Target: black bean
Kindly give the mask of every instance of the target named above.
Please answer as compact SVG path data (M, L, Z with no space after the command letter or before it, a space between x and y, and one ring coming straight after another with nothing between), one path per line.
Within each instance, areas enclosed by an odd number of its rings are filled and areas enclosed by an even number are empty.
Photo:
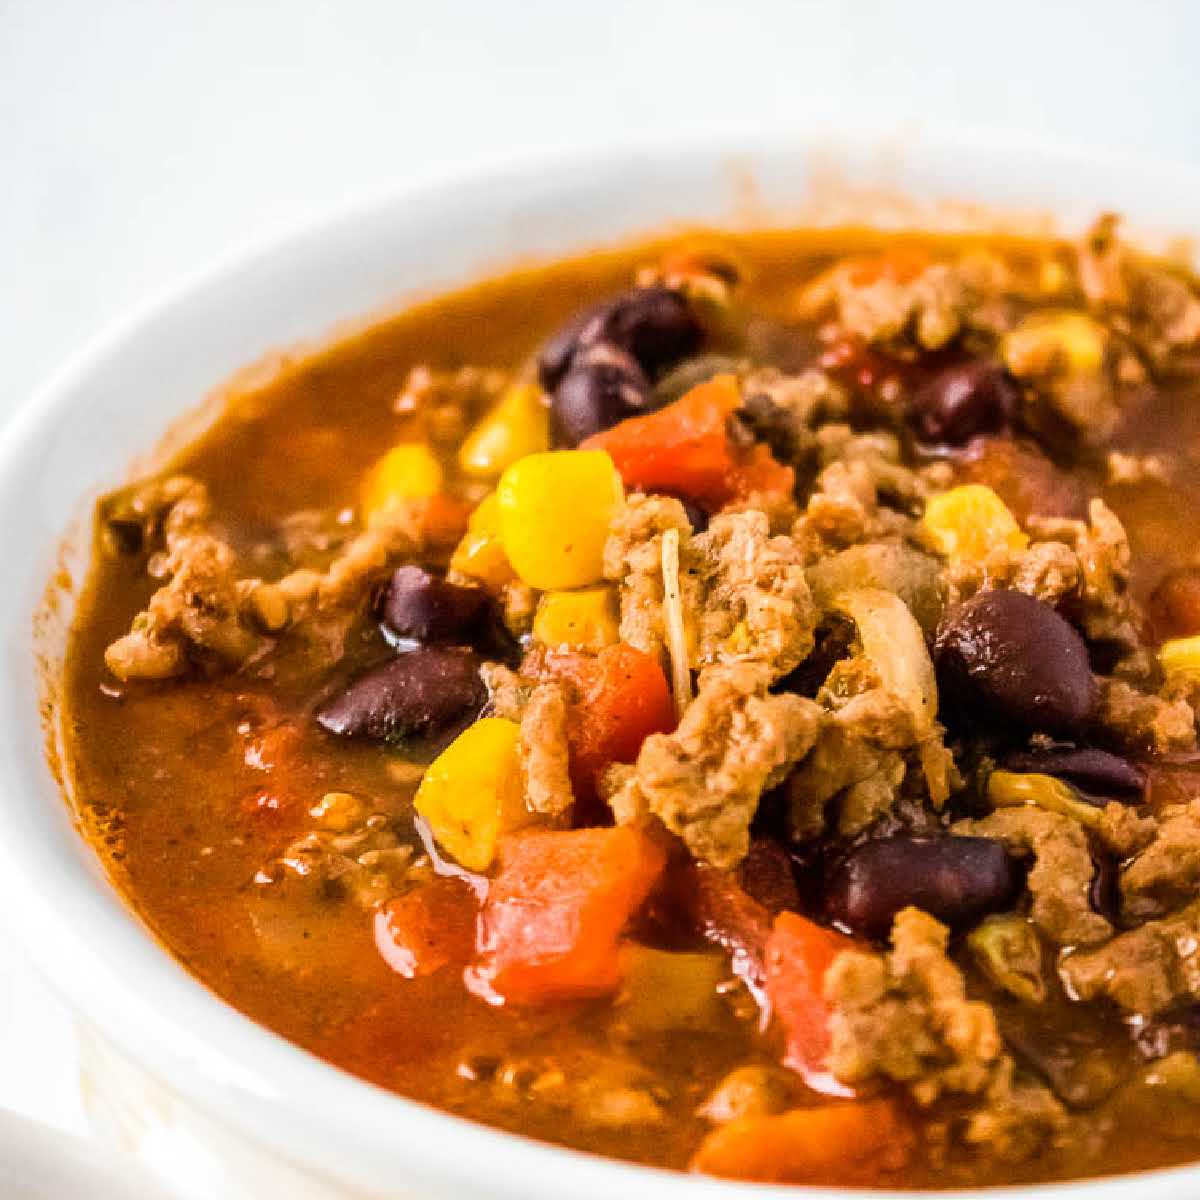
M407 565L399 568L393 573L382 599L381 618L388 630L396 636L421 642L469 642L490 601L481 588L456 585L419 566Z
M998 840L978 837L897 835L863 843L849 853L835 868L825 887L826 917L849 930L873 938L885 938L897 913L912 904L954 928L969 927L987 914L1011 908L1021 887L1022 871Z
M558 448L573 448L592 435L605 430L646 407L649 397L649 383L634 357L615 347L603 343L586 349L577 355L551 396L550 419L552 445Z
M702 329L685 296L660 284L629 291L577 315L546 342L539 356L539 378L544 390L552 393L564 376L576 355L594 345L607 343L629 353L649 376L692 353L701 343Z
M1087 647L1077 631L1050 606L1013 590L985 590L949 611L938 626L934 655L947 718L960 714L964 707L971 717L1010 722L1026 730L1069 736L1083 727L1096 703L1097 686L1089 665Z
M1145 790L1146 774L1141 768L1114 754L1095 748L1054 748L1017 752L1007 755L1002 762L1003 768L1010 771L1048 774L1067 781L1083 791L1097 796L1139 799Z
M446 648L422 648L401 655L353 680L343 691L318 709L317 721L326 731L341 736L388 740L417 735L426 736L442 732L455 723L480 712L488 696L479 672L480 658L468 651Z
M1093 846L1092 853L1094 872L1088 891L1089 906L1117 928L1121 926L1121 902L1119 865L1113 856L1101 848Z
M979 434L1002 432L1009 426L1017 411L1020 401L1020 387L1001 365L983 359L946 367L916 392L908 417L919 437L928 442L961 446Z

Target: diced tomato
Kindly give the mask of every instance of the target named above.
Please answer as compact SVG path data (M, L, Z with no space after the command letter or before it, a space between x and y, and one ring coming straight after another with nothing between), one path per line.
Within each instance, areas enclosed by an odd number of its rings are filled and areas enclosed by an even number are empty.
M419 524L424 535L433 546L445 548L456 546L465 533L472 510L472 506L455 497L440 493L430 498L419 502L422 508Z
M740 407L741 399L735 377L722 374L688 391L682 398L656 412L624 420L611 429L586 439L584 448L605 450L612 458L626 486L636 489L665 491L687 497L712 510L755 492L792 492L795 472L776 461L764 446L741 447L728 438L728 419Z
M931 258L927 250L916 246L894 245L877 255L861 258L850 265L849 274L851 281L858 286L867 286L883 280L904 284L912 282L931 264Z
M718 1127L705 1138L691 1163L692 1170L718 1176L765 1183L878 1184L885 1172L899 1170L910 1156L914 1143L913 1132L894 1104L884 1099L865 1102L825 1105L765 1116L743 1118Z
M957 475L962 482L981 483L992 488L1022 524L1032 515L1051 517L1081 517L1086 507L1086 496L1079 480L1058 467L1032 442L1001 436L980 437L970 444L968 455L958 466Z
M376 913L374 924L375 942L381 956L394 971L407 978L429 975L448 965L465 965L473 954L478 902L472 889L462 880L450 877L436 877L416 886L387 904Z
M667 681L657 660L627 644L619 643L592 655L572 652L538 650L527 656L521 672L535 678L561 679L570 684L574 697L568 712L568 736L572 782L577 798L587 799L595 794L597 781L603 770L613 762L633 762L645 738L652 733L670 731L675 726L675 713Z
M468 984L484 994L520 1004L608 994L620 984L619 937L626 924L644 902L665 868L666 853L651 836L628 826L560 831L537 831L510 836L501 843L501 867L491 885L479 924L479 963L468 975Z
M785 1064L805 1076L807 1082L820 1090L838 1090L826 1076L825 1063L830 1048L829 1011L823 995L824 975L836 956L844 950L854 949L856 944L852 939L792 912L783 912L776 917L766 948L766 991L773 1011L784 1030L786 1038Z
M734 974L742 980L761 1004L765 1004L765 958L772 927L771 912L744 890L735 874L700 863L692 863L678 872L679 901L698 934L729 953Z

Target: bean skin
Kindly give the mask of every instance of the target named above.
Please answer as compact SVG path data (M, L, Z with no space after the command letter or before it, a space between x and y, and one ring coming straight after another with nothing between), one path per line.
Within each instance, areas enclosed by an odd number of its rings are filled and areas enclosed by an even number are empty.
M631 355L647 375L653 376L662 368L695 352L702 339L702 329L687 300L678 292L659 284L629 291L576 315L545 343L539 356L539 380L547 393L553 393L579 353L600 343L607 343Z
M382 600L380 618L389 631L399 637L421 642L469 642L489 603L486 593L480 588L455 585L419 566L406 564L393 573Z
M982 434L1001 432L1010 426L1020 402L1020 387L1002 366L982 359L945 368L916 392L909 415L910 421L919 437L926 442L959 446Z
M988 914L1011 908L1021 887L1021 869L999 841L978 837L897 835L863 843L841 860L826 883L824 904L827 918L851 931L874 939L886 938L896 914L909 905L916 906L956 929L968 927Z
M608 429L627 417L646 409L650 396L650 385L635 359L628 353L602 342L578 354L552 394L550 409L551 442L555 448L574 448L588 437Z
M473 653L458 649L429 647L406 652L358 677L317 711L316 721L324 730L339 736L386 740L437 734L481 711L488 694L479 673L480 659Z
M1013 590L985 590L951 610L940 622L935 641L935 661L946 714L954 716L956 706L965 707L972 717L1010 723L1024 730L1070 736L1083 728L1096 703L1097 686L1090 668L1086 645L1076 630L1050 606Z
M1146 774L1142 769L1125 759L1106 751L1092 748L1064 748L1016 752L1005 757L1001 766L1009 771L1047 774L1064 780L1085 792L1100 796L1136 800L1142 797L1146 784Z

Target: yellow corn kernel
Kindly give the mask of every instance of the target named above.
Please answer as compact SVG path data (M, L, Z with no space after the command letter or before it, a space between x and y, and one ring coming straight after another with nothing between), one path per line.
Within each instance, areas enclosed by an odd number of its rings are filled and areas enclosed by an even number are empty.
M310 814L323 828L336 833L344 833L361 823L365 816L365 807L360 799L348 792L327 792L317 804L310 809Z
M531 821L524 800L519 755L519 724L502 718L484 718L467 728L428 767L415 796L414 807L426 821L437 844L467 870L484 871L492 864L500 836Z
M1002 356L1007 367L1018 377L1030 378L1059 373L1091 374L1099 371L1103 365L1108 339L1104 327L1085 313L1071 310L1045 310L1030 314L1005 336L1002 347Z
M549 447L549 411L538 388L532 384L520 383L507 388L496 404L469 433L459 450L459 464L464 473L475 477L490 478L498 476L510 465L527 455L546 451Z
M1028 546L1028 539L1003 501L992 489L980 484L969 484L953 488L928 500L922 524L926 534L936 549L948 557L967 560L982 560L1001 546L1017 552Z
M540 597L533 625L533 637L544 646L596 652L619 641L619 617L614 589L605 586L572 591L548 592Z
M406 501L431 497L442 490L443 472L441 465L428 447L420 443L404 443L388 451L369 472L362 491L361 502L364 518Z
M453 553L450 563L450 571L478 580L491 590L498 590L514 579L514 573L500 541L498 500L495 492L491 492L481 500L469 519L467 531Z
M1159 648L1159 659L1165 675L1177 674L1200 678L1200 635L1166 640Z
M600 582L603 575L603 551L612 519L623 502L623 484L610 457L602 451L570 450L529 455L508 468L500 479L497 491L501 540L509 561L520 578L531 587L548 591L583 587Z

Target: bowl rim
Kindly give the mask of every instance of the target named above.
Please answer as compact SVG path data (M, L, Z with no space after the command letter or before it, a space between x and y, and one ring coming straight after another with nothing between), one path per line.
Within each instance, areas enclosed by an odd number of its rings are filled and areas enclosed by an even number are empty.
M47 775L42 738L29 739L28 676L34 666L29 609L9 603L0 607L0 777L22 805L0 844L0 892L8 926L42 977L121 1048L218 1119L234 1119L260 1141L335 1178L345 1157L393 1146L402 1129L404 1167L438 1195L478 1186L483 1179L517 1181L505 1195L605 1198L622 1189L672 1200L711 1195L720 1200L807 1196L880 1196L876 1190L743 1184L652 1168L558 1147L450 1115L348 1075L252 1021L220 999L169 955L98 870L64 853L63 820L36 822ZM635 175L650 160L676 171L697 160L750 162L836 149L871 150L895 138L894 127L865 125L803 130L791 125L618 139L608 146L497 156L434 172L285 232L257 246L236 250L144 302L91 340L32 395L0 434L0 507L14 520L18 498L9 484L86 395L88 378L148 337L164 314L180 314L202 294L221 291L266 263L306 255L357 225L407 209L431 209L468 186L485 196L497 183L511 187L532 178L564 179L590 165ZM1156 186L1200 197L1200 166L1066 145L1042 139L944 125L922 134L910 153L945 157L986 154L1037 165L1031 171L1135 173ZM987 1189L996 1196L1074 1196L1089 1200L1116 1195L1131 1176ZM1149 1197L1184 1196L1200 1181L1200 1163L1136 1174L1140 1194ZM981 1196L980 1189L939 1192L944 1197ZM45 562L29 564L35 584Z

